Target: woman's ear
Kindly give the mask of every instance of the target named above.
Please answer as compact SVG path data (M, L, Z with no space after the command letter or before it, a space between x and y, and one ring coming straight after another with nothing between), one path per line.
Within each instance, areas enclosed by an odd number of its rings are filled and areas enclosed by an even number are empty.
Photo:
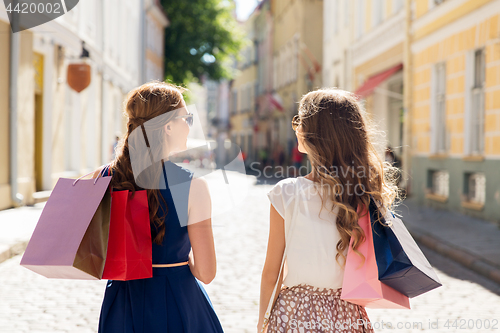
M164 127L165 132L167 135L171 135L172 131L172 127L170 123L167 123Z

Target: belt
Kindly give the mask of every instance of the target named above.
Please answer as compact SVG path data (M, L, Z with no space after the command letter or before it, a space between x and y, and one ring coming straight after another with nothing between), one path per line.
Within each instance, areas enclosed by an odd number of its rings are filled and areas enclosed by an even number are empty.
M183 262L168 264L154 264L151 266L156 267L162 268L167 267L175 267L179 266L188 265L188 261Z

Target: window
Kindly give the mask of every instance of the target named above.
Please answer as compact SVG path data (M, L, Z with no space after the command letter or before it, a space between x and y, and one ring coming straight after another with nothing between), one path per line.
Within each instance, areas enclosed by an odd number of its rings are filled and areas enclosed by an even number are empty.
M300 42L300 38L299 34L295 34L293 38L294 48L293 52L292 65L292 71L293 81L296 81L298 77L298 65Z
M357 38L359 38L363 35L364 31L364 22L365 20L363 16L364 16L364 1L362 0L357 0L357 9L356 7L357 13L357 27L356 32Z
M435 65L433 73L432 92L433 96L432 100L431 123L431 129L432 153L437 154L446 152L448 144L447 142L446 119L446 68L445 63L440 63Z
M344 10L344 25L345 27L349 27L350 11L350 6L351 0L343 0Z
M249 133L247 137L247 148L246 155L247 153L247 158L253 158L253 138L251 133Z
M449 175L448 171L433 171L432 174L432 187L431 189L433 194L438 195L444 197L448 197L449 195Z
M255 111L255 101L258 90L258 86L257 82L253 82L255 83L251 83L251 88L250 86L251 91L250 98L250 111L253 112Z
M443 3L446 0L428 0L428 8L431 9Z
M485 71L485 61L484 50L482 49L474 51L473 84L471 94L471 101L472 105L471 114L471 152L474 154L482 154L484 147L484 93Z
M278 58L276 54L275 54L273 58L273 78L272 85L274 90L278 89L278 79L279 75L278 70Z
M373 4L372 12L373 16L372 18L373 22L373 26L377 26L382 22L384 13L384 0L375 0L372 2Z
M246 111L250 111L251 106L252 94L252 83L248 83L246 88L245 103L245 109Z
M254 42L254 47L253 51L254 55L254 59L253 59L255 64L258 64L259 60L259 43L256 39Z
M334 1L333 6L333 25L334 25L333 29L334 35L338 34L339 30L339 23L340 17L339 13L340 1L336 0L338 1Z
M231 109L232 113L236 113L237 111L238 102L237 100L238 96L237 89L234 89L232 92L232 104Z
M246 146L245 141L246 137L243 133L241 134L240 135L240 146L239 144L241 151L246 151Z
M484 173L472 173L467 175L467 185L466 183L467 189L467 197L468 201L479 204L485 204L486 188L486 181Z
M401 10L403 9L404 5L404 0L393 0L392 7L393 5L393 13L397 13Z

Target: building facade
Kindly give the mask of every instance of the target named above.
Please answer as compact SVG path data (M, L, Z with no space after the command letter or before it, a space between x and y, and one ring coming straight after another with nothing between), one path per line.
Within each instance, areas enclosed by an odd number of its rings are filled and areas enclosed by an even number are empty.
M406 31L406 13L404 0L357 0L352 2L353 17L351 29L353 36L353 41L350 51L350 59L351 87L355 93L363 98L365 107L379 129L385 133L385 138L378 138L380 153L384 157L386 148L390 148L395 154L397 159L401 160L403 153L403 74Z
M324 9L323 14L324 29L323 36L323 87L335 87L343 90L352 91L352 80L351 47L354 41L354 35L352 27L355 26L352 17L354 10L354 2L347 0L324 0L323 5Z
M257 64L258 60L257 53L255 27L256 11L245 21L241 22L242 28L246 35L246 44L242 49L239 56L236 67L236 75L234 79L231 83L229 105L230 118L229 131L229 138L231 142L237 145L246 156L253 155L253 143L254 145L253 132L254 116L256 109Z
M3 128L0 137L0 209L26 204L46 199L59 177L73 178L87 173L112 160L115 136L123 134L125 130L122 103L128 91L142 83L146 76L144 64L150 50L142 47L142 31L146 31L146 23L151 20L147 15L160 15L152 12L152 6L156 6L155 12L164 12L157 2L148 5L141 0L109 1L86 0L81 2L67 13L47 23L12 35L4 4L0 4L0 66L4 74L0 80L0 95L5 97L0 100L0 116ZM90 64L91 72L91 84L79 93L70 88L67 83L68 64ZM159 23L165 25L166 17L164 13L164 20ZM157 36L155 42L163 38ZM157 69L154 76L160 75Z
M413 2L414 18L412 25L412 43L411 47L413 67L412 102L412 192L420 202L440 208L456 211L494 221L500 222L500 123L500 1L457 0L437 1L417 0Z
M141 79L142 82L148 82L154 80L164 81L164 43L165 39L164 34L165 29L169 24L168 18L160 3L160 0L144 0L144 9L143 14L145 17L145 36L143 40L146 44L144 50L145 59L142 64L146 67L143 70L144 75Z
M270 110L277 108L273 103L275 100L273 94L273 80L274 28L271 1L267 0L260 3L256 10L255 27L255 36L257 52L257 72L256 97L256 111L253 116L252 129L253 135L252 150L248 156L249 160L254 161L258 161L262 156L261 151L267 147L271 136L271 127L267 125L270 120Z
M273 17L273 40L274 50L272 71L273 75L273 108L269 109L271 119L267 122L269 135L267 135L268 147L282 147L287 157L291 156L291 152L296 143L296 138L291 127L291 118L298 113L298 103L303 95L310 91L321 87L323 83L322 76L323 48L323 1L315 0L299 0L295 1L277 0L271 2L271 10ZM275 152L271 150L271 155Z

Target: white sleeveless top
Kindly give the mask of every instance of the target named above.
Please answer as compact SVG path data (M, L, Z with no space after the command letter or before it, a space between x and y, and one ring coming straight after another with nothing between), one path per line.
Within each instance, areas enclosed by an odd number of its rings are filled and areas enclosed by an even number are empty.
M344 270L337 262L335 258L337 253L336 246L340 239L340 235L336 227L337 207L331 213L332 200L328 198L320 214L321 198L315 187L315 182L303 177L282 179L267 194L273 206L284 219L285 223L285 236L289 231L295 200L296 186L300 186L302 190L297 216L287 248L287 264L288 272L282 284L289 287L301 284L307 284L315 287L336 289L342 287ZM342 263L344 259L340 257L338 262ZM343 255L348 255L346 249Z

